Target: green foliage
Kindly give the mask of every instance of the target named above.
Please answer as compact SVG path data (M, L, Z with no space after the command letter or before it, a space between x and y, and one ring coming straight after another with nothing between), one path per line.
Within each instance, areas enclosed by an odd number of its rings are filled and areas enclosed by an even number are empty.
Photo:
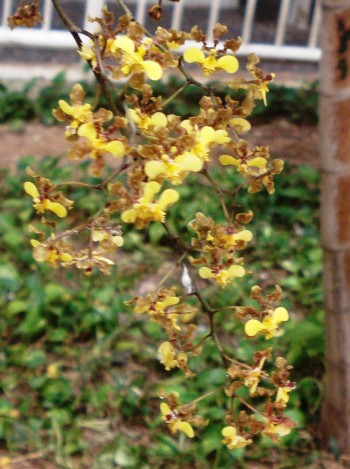
M54 125L56 121L52 114L52 109L57 107L58 99L69 100L70 85L66 82L65 73L61 72L47 85L42 87L34 80L28 81L19 91L13 91L4 83L0 83L0 123L8 122L12 125L35 118L46 125ZM283 116L294 122L312 124L316 123L318 119L317 105L318 95L317 88L318 82L296 89L274 84L270 85L270 91L268 95L269 106L267 107L261 102L251 115L258 118L262 117L266 118L278 115ZM197 114L199 110L197 103L204 94L203 90L194 85L188 87L167 106L166 111L184 117ZM169 77L168 82L156 82L153 86L155 96L161 95L165 99L178 90L182 83L180 79L173 77ZM228 87L224 87L219 83L211 83L218 90L217 95L223 99L228 95L235 99L242 99L242 92L235 92ZM88 99L92 102L96 102L95 97L96 89L95 85L87 81L80 82L85 89ZM120 89L117 89L112 93L118 105ZM102 106L106 104L103 97L99 95L98 104Z
M0 364L3 393L0 397L0 440L11 451L40 451L59 467L90 467L105 469L119 467L193 467L195 460L197 467L245 467L243 460L258 460L270 465L285 458L290 468L301 462L285 451L293 450L295 455L313 446L310 433L293 431L284 441L284 446L271 450L271 442L262 440L259 446L246 450L229 451L220 444L224 398L217 393L199 404L199 413L212 422L191 445L160 430L159 403L159 381L165 391L179 390L185 403L225 382L224 371L206 366L220 361L216 348L208 343L203 352L201 368L194 363L197 375L186 389L180 373L165 374L155 355L162 333L159 327L132 313L124 304L130 292L141 289L155 277L171 252L163 245L163 257L155 258L153 244L163 241L162 231L154 223L147 234L145 248L139 239L131 239L127 245L128 253L120 255L118 266L111 277L92 276L88 278L78 273L48 270L32 259L27 228L32 212L31 201L23 196L24 168L29 164L35 168L35 162L28 157L20 162L17 174L13 175L4 171L1 175L0 198L3 209L0 224L0 308L0 331L3 338L2 358ZM313 423L318 413L322 392L320 381L323 371L323 323L321 277L321 252L318 227L318 173L313 168L288 166L283 176L277 179L277 189L275 195L244 195L241 203L255 212L254 228L255 244L250 252L251 286L258 281L267 287L279 282L285 290L284 304L291 312L292 320L284 335L276 340L276 349L285 355L295 368L293 377L300 378L297 390L292 393L289 414L303 428ZM198 188L198 174L187 187L180 189L183 202L169 210L169 224L179 230L205 203L208 215L221 219L213 200L213 189L202 184L200 197L193 197ZM235 345L237 358L250 359L255 342L239 339L243 325L226 311L217 316L223 327L223 340ZM77 170L86 174L86 164L75 168L60 165L58 160L47 158L40 163L40 172L56 181L68 179ZM238 281L234 286L222 291L214 306L239 302L247 305L249 288ZM68 196L84 202L79 207L83 218L98 205L98 194L79 188ZM230 187L235 179L232 170L220 169L223 187ZM208 325L204 322L199 325L205 336Z

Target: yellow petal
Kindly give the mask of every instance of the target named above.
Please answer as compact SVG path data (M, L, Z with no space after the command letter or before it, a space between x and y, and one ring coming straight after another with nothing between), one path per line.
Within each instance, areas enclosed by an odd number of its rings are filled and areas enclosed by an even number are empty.
M252 166L257 167L262 169L266 168L266 166L267 162L265 158L259 157L257 157L252 159L247 162L248 166Z
M121 219L126 223L133 223L136 219L137 215L137 211L134 209L130 209L125 211L121 214Z
M222 432L221 432L224 437L229 437L227 438L233 439L236 437L237 433L237 432L236 428L231 426L227 426L222 429Z
M32 239L31 238L30 243L33 247L37 247L41 245L41 244L38 240L34 239Z
M139 124L141 120L141 119L137 112L133 109L129 109L128 111L131 118L135 124Z
M59 100L58 103L58 104L60 108L64 113L68 115L72 115L72 107L67 103L63 100Z
M172 413L170 408L168 404L164 402L163 401L160 405L160 410L163 416L170 415Z
M180 44L177 43L173 41L169 41L168 43L167 41L167 47L172 50L176 50L180 48Z
M273 320L278 323L284 322L288 320L289 319L289 315L287 310L283 307L279 307L275 309L273 313Z
M118 236L113 236L113 243L118 247L122 247L124 243L124 240L122 236L120 236L116 235Z
M94 255L93 254L93 258L97 260L105 263L109 265L114 265L114 262L112 260L102 256Z
M181 170L182 171L188 171L197 172L201 170L203 166L203 161L201 160L197 156L190 154L186 154L188 155L182 155L176 158L175 159L176 163L178 163Z
M124 52L133 53L135 50L135 45L134 41L127 36L124 35L117 38L113 41L111 48L112 52L116 52L116 49L120 49L124 51Z
M188 134L191 134L193 132L193 128L189 120L187 119L183 121L182 121L180 125L180 126L186 130Z
M164 356L170 353L172 353L174 352L174 348L172 344L168 341L164 342L158 347L158 353L162 356Z
M243 133L248 131L251 129L251 125L250 124L246 119L240 118L234 118L229 121L229 125L234 128L239 133Z
M282 437L287 435L291 432L291 428L283 424L278 424L280 425L276 425L274 429L274 434L275 432L278 436Z
M92 241L97 242L99 242L105 239L105 232L101 231L93 230L91 238L92 238Z
M161 308L161 309L165 309L166 307L174 305L179 303L180 299L177 297L168 297L163 301L158 303Z
M230 277L243 277L245 274L245 270L242 266L238 265L231 265L227 270L228 273Z
M219 144L223 144L229 142L230 140L226 131L221 129L215 131L215 135L213 141L214 142Z
M52 202L49 200L47 200L46 204L46 208L56 214L58 217L63 218L67 216L67 209L61 204L56 202Z
M215 131L212 127L208 126L206 126L202 128L200 132L200 138L203 144L206 145L214 141L215 137Z
M229 73L234 73L238 70L239 66L239 63L235 56L230 55L226 55L222 57L220 57L217 61L217 67L222 69Z
M241 240L247 242L251 241L253 236L251 231L247 230L243 230L235 235L235 239L237 240Z
M40 194L36 186L31 182L28 181L24 183L23 188L24 186L24 191L34 199L38 198Z
M66 253L62 253L60 256L60 259L64 262L70 262L74 259L73 258L70 254Z
M84 137L91 141L96 139L97 133L95 126L91 123L85 123L80 126L77 133L78 133L79 136Z
M184 433L187 437L192 438L195 436L194 431L191 425L187 422L184 422L179 420L175 423L174 427L175 429Z
M145 172L150 179L155 179L158 175L163 173L166 172L166 169L163 162L157 161L148 161L145 165Z
M232 165L238 167L240 164L240 160L233 157L229 155L221 155L219 158L220 163L223 165Z
M179 195L177 191L173 189L166 189L161 195L159 200L158 205L162 210L169 206L169 205L174 203L179 200Z
M147 77L151 80L156 81L161 79L163 75L163 70L161 66L156 62L154 61L147 60L142 62L142 65L146 73Z
M106 152L111 153L114 157L118 158L124 156L125 154L125 147L123 143L121 141L115 140L116 141L112 141L106 144L105 147Z
M152 200L154 195L160 191L161 187L161 185L157 182L153 181L149 181L151 182L146 183L144 187L144 194L143 196L146 201L149 202Z
M202 50L195 47L189 47L184 53L183 58L186 62L191 63L201 63L205 60L205 56Z
M251 320L249 320L245 325L245 332L249 337L253 337L263 329L263 326L261 322L257 320L253 319Z
M211 269L207 267L201 267L198 272L200 276L200 277L205 279L210 278L214 276Z
M164 114L160 112L157 112L151 116L151 122L153 126L162 127L166 127L167 125L167 118Z

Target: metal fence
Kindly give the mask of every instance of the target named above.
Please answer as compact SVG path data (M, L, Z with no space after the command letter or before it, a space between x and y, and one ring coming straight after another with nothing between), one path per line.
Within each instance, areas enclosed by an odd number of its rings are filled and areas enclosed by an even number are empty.
M164 26L187 30L194 24L198 24L210 37L213 27L218 21L229 26L230 33L242 36L242 46L238 54L243 55L253 52L263 58L316 62L320 59L319 36L321 17L320 0L182 0L178 2L163 2L164 10ZM7 19L15 10L21 0L0 0L0 47L26 47L52 49L75 49L76 45L69 33L65 31L53 7L51 0L41 0L41 8L45 21L40 27L28 30L20 28L11 31L7 25ZM101 0L61 0L62 6L73 15L74 21L81 26L91 31L96 27L87 21L87 16L98 16L103 5L107 4L109 8L116 10L118 2ZM153 0L130 0L125 2L139 21L147 25L152 25L146 11Z

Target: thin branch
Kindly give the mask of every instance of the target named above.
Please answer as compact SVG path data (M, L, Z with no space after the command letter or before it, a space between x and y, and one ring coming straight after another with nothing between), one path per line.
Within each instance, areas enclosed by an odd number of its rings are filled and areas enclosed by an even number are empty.
M180 58L178 66L178 68L185 77L188 84L194 84L208 93L213 103L215 109L218 110L218 104L217 99L212 89L208 86L204 85L193 77L190 73L186 71L182 63L182 58Z
M159 289L166 281L175 271L180 265L188 253L188 251L184 251L180 258L177 261L173 268L169 270L165 276L161 279L157 286L155 290L155 294Z
M66 182L60 183L56 185L55 185L53 189L57 189L63 186L69 186L84 187L99 190L100 190L101 192L102 188L100 184L95 185L87 183L76 181L68 181Z
M123 163L120 167L104 180L101 184L101 186L105 187L108 183L110 183L113 179L119 175L130 166L129 164L125 163Z
M213 178L211 176L206 168L203 168L201 172L203 175L210 183L216 191L219 197L222 208L228 223L231 224L232 220L229 214L223 195L223 191Z
M227 368L229 367L229 364L225 354L224 350L220 341L217 335L214 319L214 315L210 314L209 317L210 329L210 333L215 343L220 355L224 365L226 369Z
M58 0L52 0L52 2L56 11L68 29L73 35L80 49L82 42L78 35L78 33L82 32L82 29L76 25L66 13L60 4ZM75 33L78 39L78 41L74 35Z
M189 84L187 81L170 96L164 101L162 103L162 108L164 108L175 98L190 85Z
M262 416L264 415L258 410L243 399L239 396L236 393L233 397L239 401L249 409L253 412Z

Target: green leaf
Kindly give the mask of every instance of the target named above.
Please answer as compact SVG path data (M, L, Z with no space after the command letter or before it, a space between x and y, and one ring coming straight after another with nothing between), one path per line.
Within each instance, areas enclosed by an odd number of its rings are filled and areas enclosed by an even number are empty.
M13 265L9 264L2 264L4 265L0 265L0 291L5 292L3 291L10 290L15 291L19 289L20 283L20 279L19 274L17 270Z
M6 312L8 316L14 316L27 310L27 302L20 300L15 300L10 302L6 309Z
M151 243L154 245L157 245L162 237L165 235L165 231L161 223L152 223L149 227L148 231Z
M67 298L67 291L62 285L50 283L44 287L45 297L47 303L57 302L61 302L63 303Z
M32 350L27 353L23 361L25 365L26 365L30 368L35 369L39 367L45 363L46 361L46 353L42 350Z
M118 448L114 454L113 459L114 463L122 467L136 467L137 461L137 457L124 445L119 448Z

